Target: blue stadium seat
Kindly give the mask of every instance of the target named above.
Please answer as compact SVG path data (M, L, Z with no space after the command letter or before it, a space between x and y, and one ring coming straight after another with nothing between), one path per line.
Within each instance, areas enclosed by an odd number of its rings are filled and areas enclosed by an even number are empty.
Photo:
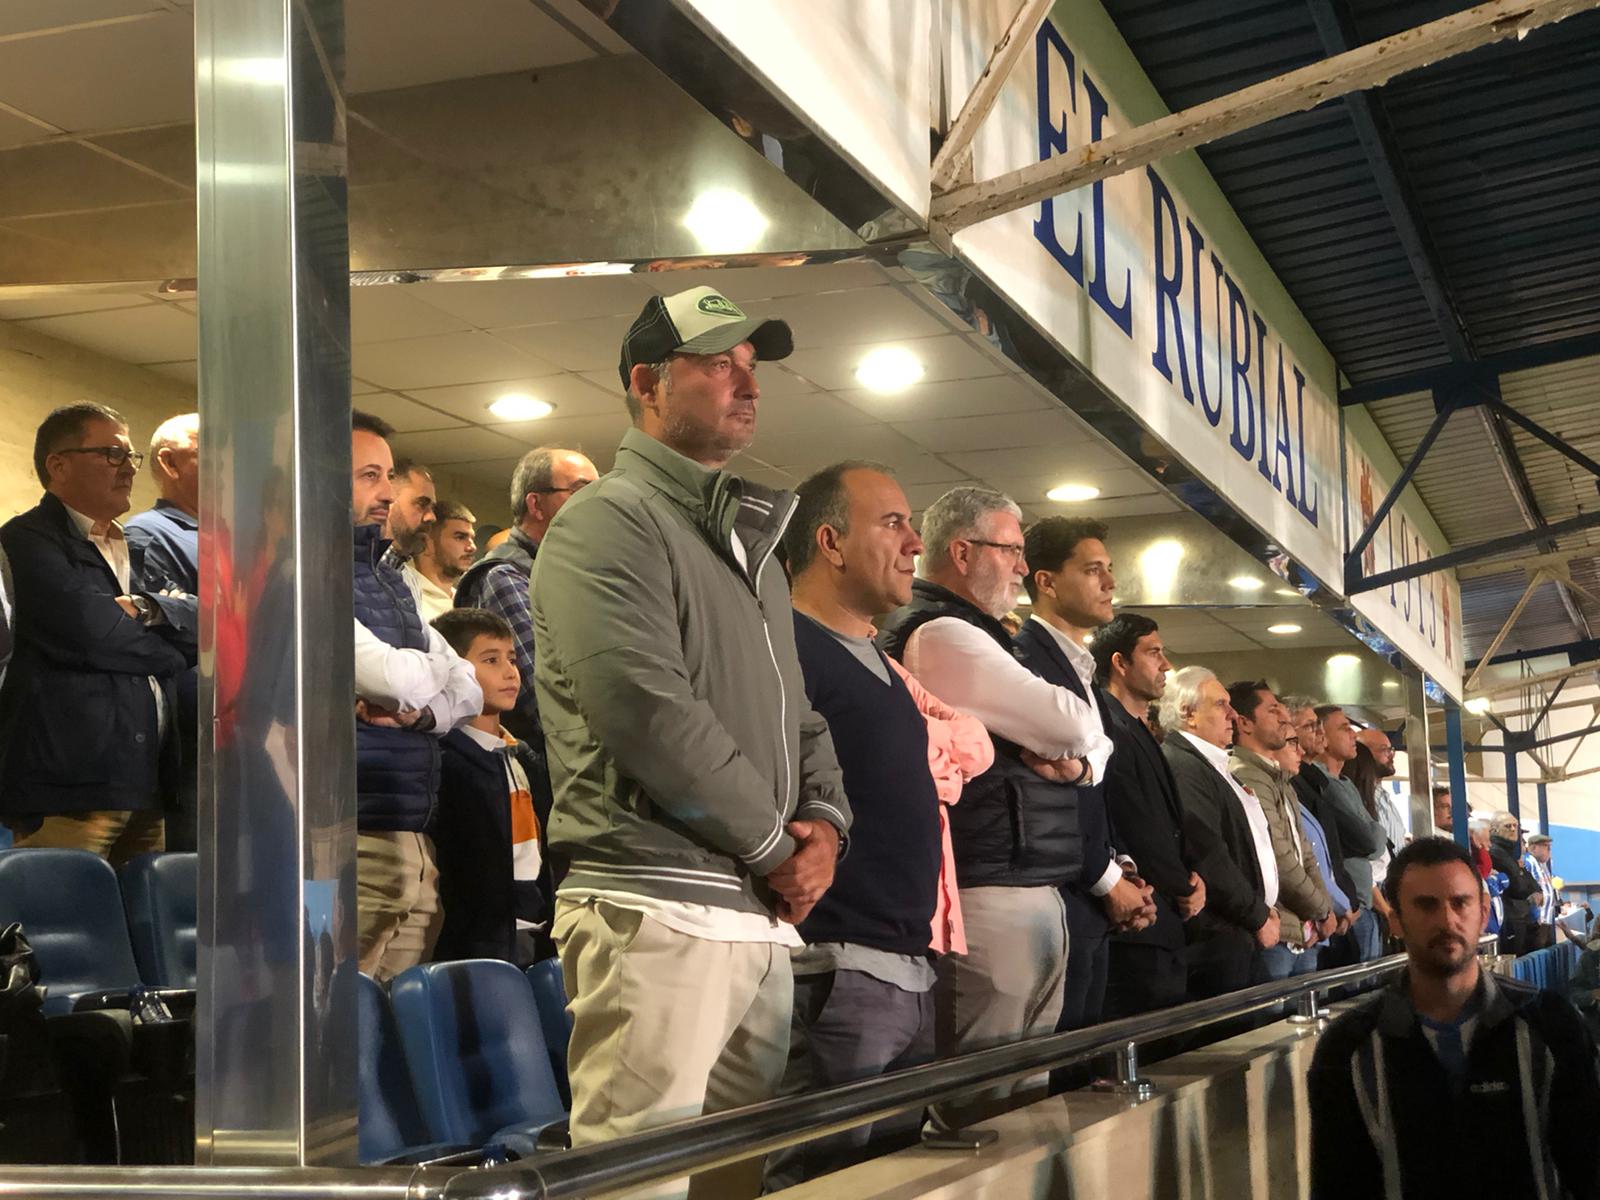
M380 984L365 974L360 975L357 992L359 1033L357 1046L360 1162L364 1165L422 1161L461 1152L469 1147L431 1141L417 1101L412 1078L388 995Z
M21 921L48 991L44 1009L47 1015L71 1011L76 996L103 991L126 991L143 983L131 947L123 903L115 872L105 860L84 850L14 848L0 852L0 922Z
M571 1030L571 1019L566 1010L567 1002L559 960L551 957L527 968L527 976L532 987L546 1044L559 1091L564 1105L570 1108L570 1091L567 1072L567 1053Z
M522 1158L541 1150L540 1136L564 1127L567 1112L555 1080L528 977L511 964L491 959L424 964L401 973L391 984L391 1000L429 1134L437 1141L484 1146L498 1144Z
M134 955L144 982L157 987L191 989L196 985L197 882L198 857L196 853L151 853L133 858L119 870L119 875Z

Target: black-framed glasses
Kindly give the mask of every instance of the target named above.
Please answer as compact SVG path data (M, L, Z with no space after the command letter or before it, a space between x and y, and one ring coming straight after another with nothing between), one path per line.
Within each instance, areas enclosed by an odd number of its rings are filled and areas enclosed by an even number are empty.
M55 451L62 454L97 454L103 457L108 464L117 468L130 461L136 471L141 467L146 457L143 453L120 445L102 446L67 448Z
M548 487L531 489L532 493L539 494L575 493L594 481L587 479L582 479L572 485L565 487Z
M1007 543L981 539L967 538L961 539L973 544L995 548L1007 552L1013 561L1021 561L1025 551L1025 545L1021 543Z

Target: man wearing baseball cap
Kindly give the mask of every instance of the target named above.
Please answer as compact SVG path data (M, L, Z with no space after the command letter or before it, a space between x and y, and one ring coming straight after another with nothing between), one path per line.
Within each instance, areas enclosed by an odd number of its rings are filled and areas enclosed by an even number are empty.
M571 498L547 532L532 577L537 703L544 725L554 796L548 837L553 854L566 861L553 927L574 1022L569 1054L574 1144L601 1142L700 1113L752 1103L775 1095L786 1062L792 994L789 948L803 944L794 929L830 885L851 819L827 726L809 705L796 653L787 581L772 555L796 502L792 492L769 490L723 470L755 437L758 361L785 357L793 347L787 323L751 318L717 290L704 287L650 300L622 341L620 373L634 425L620 443L613 470ZM681 1179L655 1195L680 1195L687 1186Z

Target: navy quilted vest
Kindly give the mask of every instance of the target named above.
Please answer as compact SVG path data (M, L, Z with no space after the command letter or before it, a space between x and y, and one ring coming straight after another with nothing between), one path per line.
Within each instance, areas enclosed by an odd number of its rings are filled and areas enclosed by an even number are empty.
M435 735L370 725L357 721L357 766L358 828L364 832L425 831L431 826L440 777L440 752ZM353 603L355 617L380 640L398 648L426 650L428 634L405 580L398 570L380 561L390 542L382 537L380 525L365 525L354 528Z

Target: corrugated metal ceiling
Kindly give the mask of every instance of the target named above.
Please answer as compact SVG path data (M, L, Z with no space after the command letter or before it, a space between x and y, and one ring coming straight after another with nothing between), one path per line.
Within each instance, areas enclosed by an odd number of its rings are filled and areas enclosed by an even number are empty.
M1371 95L1411 205L1471 351L1481 356L1600 332L1600 12L1404 76ZM1236 135L1199 152L1271 265L1353 383L1374 382L1451 363L1451 354L1345 101L1340 101ZM1312 8L1340 18L1354 45L1369 42L1469 7L1463 0L1104 0L1107 9L1170 108L1186 108L1327 56ZM1479 411L1457 412L1416 475L1417 489L1451 543L1463 545L1527 527ZM1600 459L1600 357L1507 374L1501 382L1503 400ZM1593 476L1515 426L1512 441L1535 503L1549 522L1600 505ZM1515 572L1463 581L1463 604L1468 652L1481 654L1522 592L1522 575ZM1400 460L1407 460L1435 415L1430 395L1422 392L1372 403L1369 410ZM1583 636L1555 588L1546 585L1532 600L1507 648L1553 645ZM1600 593L1600 574L1592 559L1574 563L1573 580ZM1600 532L1565 537L1560 549L1600 544ZM1600 631L1600 605L1573 597Z

